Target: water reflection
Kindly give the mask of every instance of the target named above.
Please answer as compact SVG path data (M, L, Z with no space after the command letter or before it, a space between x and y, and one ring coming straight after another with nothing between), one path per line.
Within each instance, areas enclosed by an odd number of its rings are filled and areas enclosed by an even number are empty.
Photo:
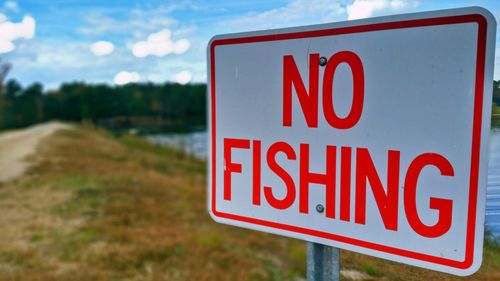
M492 131L490 141L490 145L488 175L487 204L486 202L486 227L495 237L500 237L500 130L498 129Z
M198 158L203 160L207 159L208 155L207 144L207 132L192 132L194 133L178 134L169 134L151 135L146 138L152 143L168 146L176 148L181 149L194 156Z

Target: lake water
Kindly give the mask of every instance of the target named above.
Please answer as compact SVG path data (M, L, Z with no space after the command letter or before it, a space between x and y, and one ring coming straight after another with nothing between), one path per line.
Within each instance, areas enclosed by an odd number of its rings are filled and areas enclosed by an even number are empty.
M492 130L490 141L490 153L487 194L486 213L486 227L495 237L500 237L500 129ZM178 134L158 135L148 136L149 141L153 143L179 148L201 159L206 159L208 150L207 147L207 132L196 132L188 134Z
M500 237L500 130L493 130L491 135L490 142L489 164L488 179L487 195L486 212L486 228L491 231L494 236Z
M200 159L207 159L208 155L207 142L207 132L192 132L194 133L180 134L169 134L151 135L147 137L150 142L161 145L170 146L176 148L181 149L194 156Z

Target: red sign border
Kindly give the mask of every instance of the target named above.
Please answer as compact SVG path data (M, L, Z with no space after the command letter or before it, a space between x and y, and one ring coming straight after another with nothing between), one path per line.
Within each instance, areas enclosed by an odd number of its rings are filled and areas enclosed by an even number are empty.
M212 150L212 183L211 210L214 216L227 219L318 237L369 249L395 255L460 269L468 269L473 265L474 250L479 168L483 105L485 62L487 30L487 20L482 14L467 14L461 15L429 18L379 23L318 30L273 34L213 40L210 45L210 70ZM476 79L475 84L471 160L471 166L469 188L469 194L465 257L463 261L444 258L370 242L334 234L311 229L227 213L216 211L216 188L216 110L215 101L216 97L215 74L215 47L223 45L240 44L328 36L386 30L443 25L460 24L464 23L478 23L478 31L476 65Z

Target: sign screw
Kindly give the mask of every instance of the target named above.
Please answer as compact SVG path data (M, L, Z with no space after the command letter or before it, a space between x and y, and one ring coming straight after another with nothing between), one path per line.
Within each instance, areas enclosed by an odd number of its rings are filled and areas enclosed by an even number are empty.
M322 204L318 204L317 206L316 204L316 211L319 213L323 213L325 208L324 207Z
M319 65L321 66L325 66L327 63L327 58L323 56L319 58Z

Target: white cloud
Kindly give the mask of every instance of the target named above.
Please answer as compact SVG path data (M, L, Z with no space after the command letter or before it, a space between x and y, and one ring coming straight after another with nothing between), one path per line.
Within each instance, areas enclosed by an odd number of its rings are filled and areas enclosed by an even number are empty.
M182 39L174 42L171 38L171 30L165 29L155 33L153 33L148 37L146 41L139 41L133 45L132 50L134 56L141 58L151 55L162 57L171 53L182 54L186 52L190 46L190 42L186 39Z
M96 57L89 49L89 43L85 41L69 41L66 39L40 38L36 38L28 43L16 44L16 51L8 54L5 59L14 64L11 75L20 81L25 85L34 82L39 81L53 88L57 87L61 82L82 81L93 83L109 83L113 84L113 78L120 70L143 69L147 70L150 62L146 61L140 62L134 57L124 48L114 47L113 56L108 56Z
M0 23L7 21L7 19L8 19L6 15L2 13L0 13Z
M71 69L77 70L88 66L92 64L97 64L98 60L95 60L88 50L88 43L80 42L70 42L58 40L47 40L39 41L34 44L31 44L22 48L20 47L17 53L18 61L16 64L16 69L20 63L31 68L40 68L46 71L55 70L59 69L62 72L67 73Z
M34 37L36 24L34 18L30 16L25 16L22 21L18 23L14 23L9 21L5 21L0 23L0 53L4 53L9 52L15 49L14 41L20 39L31 39Z
M274 28L301 25L315 23L329 22L339 20L341 16L345 15L345 8L341 5L340 1L326 0L318 0L314 1L306 0L294 0L285 6L258 13L250 13L225 21L220 24L222 29L231 29L228 31L236 31Z
M113 80L115 84L120 85L124 85L130 83L138 82L140 80L140 76L139 73L135 72L120 71L118 74L116 74Z
M108 55L112 53L114 49L114 45L110 42L106 41L97 41L90 46L90 49L93 54L97 56L103 56Z
M14 44L12 42L8 41L6 41L0 40L0 54L3 53L7 53L13 51L15 48Z
M114 81L115 76L121 71L136 72L140 75L138 82L145 81L150 81L154 83L163 83L167 81L173 81L172 77L182 70L188 70L192 76L189 82L205 82L206 63L204 58L185 56L173 56L162 59L138 59L131 54L129 49L115 45L112 55L97 57L89 50L89 43L85 41L68 41L64 39L57 40L46 38L37 38L27 44L17 44L16 51L8 54L8 60L15 65L10 74L24 84L41 81L50 88L56 88L61 82L82 81L90 83L104 83L113 84L120 83L122 75Z
M189 49L190 45L190 41L187 39L181 39L175 42L173 52L176 54L182 54L184 53Z
M419 5L419 0L355 0L352 4L347 6L348 19L351 20L383 15L410 9L414 8Z
M178 2L155 5L145 5L147 8L124 9L119 18L115 14L104 11L95 11L87 13L84 17L84 19L88 25L77 29L78 33L88 36L99 36L113 34L133 35L136 38L142 38L148 34L161 29L169 28L176 31L180 28L184 28L180 22L171 16L171 12L181 9L190 8L194 7L191 1L176 1Z
M184 85L190 82L192 78L192 74L190 71L186 70L185 70L173 75L172 80L177 83Z
M141 14L134 13L130 16L124 19L119 20L102 13L103 12L95 12L85 15L84 19L88 25L88 26L76 29L78 33L88 36L100 36L114 34L119 34L126 35L133 34L142 37L144 32L148 33L162 28L175 26L178 22L176 20L165 15L151 15L151 18L145 17Z
M19 12L19 7L16 1L10 0L9 0L4 3L4 8L11 11L15 12Z

